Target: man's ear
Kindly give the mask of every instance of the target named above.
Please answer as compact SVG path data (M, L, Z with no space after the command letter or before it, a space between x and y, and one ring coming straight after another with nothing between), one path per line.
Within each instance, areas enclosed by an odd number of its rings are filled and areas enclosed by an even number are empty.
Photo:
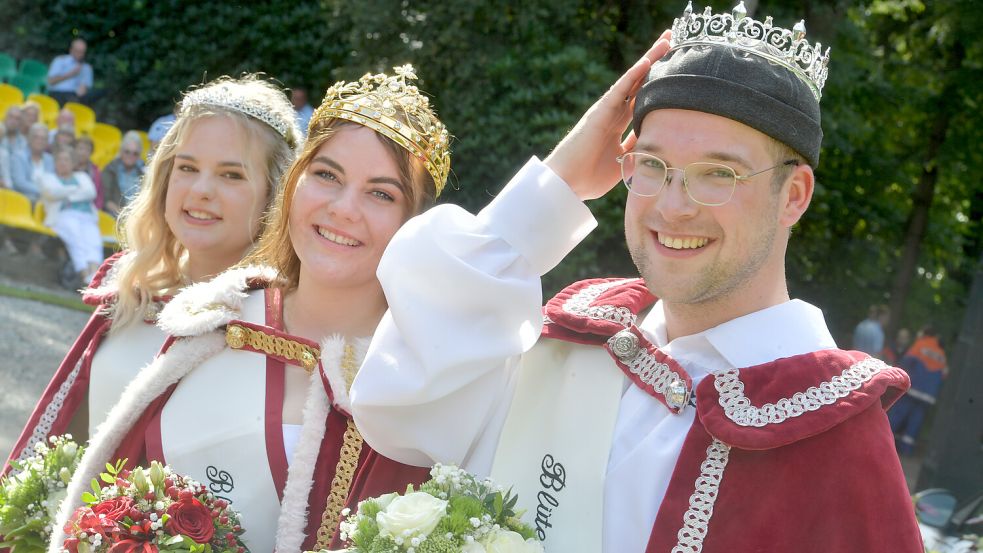
M782 191L780 199L782 203L779 221L784 228L790 228L798 222L810 204L814 189L814 173L810 166L802 164L795 167Z

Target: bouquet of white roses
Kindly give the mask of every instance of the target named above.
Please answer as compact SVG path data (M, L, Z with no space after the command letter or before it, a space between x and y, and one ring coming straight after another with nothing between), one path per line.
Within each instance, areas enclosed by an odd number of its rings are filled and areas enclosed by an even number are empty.
M518 498L488 479L481 480L455 466L436 464L431 471L432 478L416 491L410 486L404 495L393 493L360 502L357 511L340 524L341 537L350 544L349 553L542 553L543 549L532 528L520 521L521 514L513 511Z
M44 442L38 442L34 447L34 455L22 461L11 461L12 472L0 481L0 548L10 548L17 553L44 552L51 534L52 522L56 517L59 506L67 491L67 485L76 469L83 454L83 449L73 441L71 435L54 436L49 439L50 446Z

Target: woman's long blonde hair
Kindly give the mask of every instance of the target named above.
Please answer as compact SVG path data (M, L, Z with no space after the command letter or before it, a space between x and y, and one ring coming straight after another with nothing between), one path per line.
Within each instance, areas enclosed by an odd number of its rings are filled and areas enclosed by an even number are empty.
M294 158L300 139L295 113L285 94L272 84L253 74L236 79L224 77L206 84L200 90L221 86L229 97L249 99L252 104L261 104L270 115L287 128L285 136L266 123L233 108L212 104L178 105L176 120L160 142L149 163L137 195L121 212L117 226L121 231L122 244L127 253L116 262L110 285L115 288L117 298L112 310L112 329L120 328L143 316L154 297L174 293L188 283L183 270L188 251L178 241L165 220L165 204L168 186L177 149L187 137L197 120L209 117L227 117L233 121L248 151L254 154L245 159L264 159L266 164L261 167L245 167L247 173L262 171L268 184L267 207L275 196L274 192L286 168ZM266 220L261 220L256 235L262 232Z
M282 282L277 284L291 290L298 285L300 270L300 261L294 249L289 232L290 207L297 187L301 178L320 148L335 136L340 129L360 125L343 119L329 118L322 121L312 120L307 140L301 152L284 175L284 181L279 188L275 202L269 211L269 221L255 249L243 259L240 265L257 264L268 265L276 269ZM406 191L409 209L405 220L435 204L436 186L423 161L415 157L408 150L377 132L377 137L390 153L397 165L401 179L409 185Z

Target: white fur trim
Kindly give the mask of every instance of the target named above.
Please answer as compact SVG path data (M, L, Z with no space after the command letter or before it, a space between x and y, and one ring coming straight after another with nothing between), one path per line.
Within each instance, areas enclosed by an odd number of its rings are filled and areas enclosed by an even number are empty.
M351 415L351 400L349 390L351 383L344 375L341 364L344 348L344 341L334 344L335 336L325 340L322 344L320 358L324 373L331 387L335 406ZM371 338L356 338L351 341L351 345L355 348L355 356L358 368L365 357Z
M304 541L309 511L308 499L313 485L313 475L317 458L326 428L327 417L330 411L330 404L319 374L315 372L311 374L303 415L303 426L289 469L277 525L276 548L277 553L299 553ZM343 352L344 340L338 336L333 336L322 343L322 364L325 360L324 353L326 350Z
M131 263L137 252L129 251L118 258L103 277L100 282L99 286L94 288L89 287L84 290L83 294L88 296L103 297L114 295L118 292L118 282L119 272L125 267Z
M63 528L76 508L81 506L81 496L89 487L90 481L102 471L106 462L116 461L111 458L134 422L141 416L151 402L199 365L225 348L225 336L219 332L176 341L165 354L159 356L151 363L142 369L121 395L120 401L115 405L90 441L83 457L67 488L66 499L62 502L52 532L52 537L48 547L48 553L60 553L65 536Z
M264 266L248 266L228 270L207 281L188 286L172 299L162 311L158 319L158 326L168 334L176 336L192 336L211 331L233 320L241 317L242 302L247 296L248 281L256 278L272 282L278 276L274 269Z

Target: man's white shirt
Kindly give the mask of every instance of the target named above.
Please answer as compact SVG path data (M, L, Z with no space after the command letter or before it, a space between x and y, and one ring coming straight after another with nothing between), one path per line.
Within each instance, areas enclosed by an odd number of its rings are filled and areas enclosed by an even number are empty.
M384 256L378 273L390 304L352 388L354 418L367 442L380 453L409 464L458 463L479 474L487 476L510 403L519 356L535 344L542 326L540 276L555 266L596 224L588 209L550 169L534 158L477 217L453 206L440 206L410 221L397 233ZM677 415L626 379L610 452L604 490L603 551L610 552L643 551L695 412L690 406ZM659 301L639 325L649 339L677 361L692 376L694 387L705 375L728 368L752 366L803 353L836 347L818 308L795 300L744 316L695 335L680 337L667 344L663 307Z

